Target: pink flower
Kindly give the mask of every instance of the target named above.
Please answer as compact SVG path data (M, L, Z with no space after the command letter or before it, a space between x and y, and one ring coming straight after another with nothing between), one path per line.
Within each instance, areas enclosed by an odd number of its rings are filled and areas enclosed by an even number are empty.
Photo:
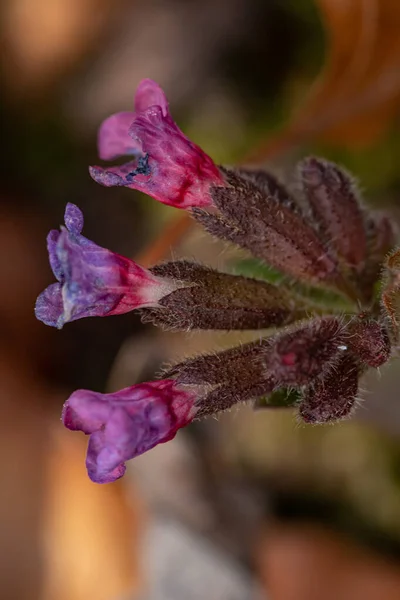
M191 422L196 412L195 403L196 395L190 388L177 384L175 380L165 379L131 386L115 393L103 394L87 390L79 390L74 392L65 403L62 414L62 421L68 429L82 431L90 436L87 454L86 465L90 479L97 483L108 483L122 477L125 472L125 462L149 450L158 444L171 440L179 429Z
M107 187L116 186L130 187L150 195L161 202L178 208L203 207L211 205L210 186L226 186L222 173L210 158L196 145L188 139L172 120L165 95L161 88L152 80L146 79L139 84L135 97L135 112L123 112L115 114L104 121L100 127L98 140L99 154L102 159L109 160L125 155L134 155L134 159L122 165L106 168L96 166L90 168L90 173L94 180Z

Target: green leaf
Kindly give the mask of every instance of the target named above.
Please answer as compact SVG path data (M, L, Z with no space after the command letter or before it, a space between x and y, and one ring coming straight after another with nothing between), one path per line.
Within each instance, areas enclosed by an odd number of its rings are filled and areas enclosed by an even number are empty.
M355 312L355 308L352 302L338 292L330 289L310 286L305 285L293 280L279 271L257 259L253 258L249 258L235 261L231 266L235 274L261 279L275 285L280 285L291 291L295 298L297 295L298 300L312 309L314 307L316 311L324 309L329 312Z
M346 297L339 293L329 289L313 287L300 284L295 284L295 294L305 301L316 306L325 308L328 312L346 312L350 313L357 312L357 307Z
M289 408L295 406L299 401L301 396L299 391L291 389L284 388L280 388L268 396L264 396L260 398L255 401L253 406L254 410L259 410L273 408Z
M232 267L235 274L258 279L261 279L273 284L277 284L283 281L286 277L284 274L264 263L263 262L253 258L235 260Z

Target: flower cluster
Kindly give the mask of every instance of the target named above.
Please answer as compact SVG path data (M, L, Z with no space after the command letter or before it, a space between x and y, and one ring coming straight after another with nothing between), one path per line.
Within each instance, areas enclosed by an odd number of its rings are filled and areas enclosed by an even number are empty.
M308 423L330 423L350 416L357 402L360 379L369 368L377 368L389 360L397 343L400 314L400 251L395 252L395 229L387 216L365 209L353 180L343 169L322 159L307 158L298 165L297 174L301 194L293 196L273 175L263 170L221 168L182 133L171 118L164 93L156 83L146 79L139 85L135 99L135 111L115 114L102 123L99 133L99 154L104 161L129 154L134 158L121 166L90 168L93 179L106 186L124 186L145 192L161 202L190 211L194 219L212 235L233 244L253 255L246 268L254 268L257 275L223 273L187 260L168 262L146 269L131 260L99 246L82 235L83 215L73 203L66 206L64 227L50 232L47 242L51 267L56 279L37 299L36 316L48 325L60 328L67 322L86 317L113 315L139 309L143 320L168 329L263 330L254 341L218 353L197 356L170 367L161 380L136 385L108 395L79 389L65 402L62 419L66 427L90 435L86 466L91 480L104 484L124 475L126 461L174 437L176 431L198 417L215 414L243 401L253 401L256 407L276 406L283 401L297 408L299 418Z

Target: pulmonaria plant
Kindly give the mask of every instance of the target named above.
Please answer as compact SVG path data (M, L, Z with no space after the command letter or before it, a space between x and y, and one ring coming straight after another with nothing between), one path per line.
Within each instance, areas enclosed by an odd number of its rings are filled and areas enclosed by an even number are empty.
M400 318L400 250L395 251L395 229L387 215L369 211L362 203L354 181L342 168L319 158L307 158L297 166L298 193L293 195L271 174L263 170L219 167L181 132L171 118L164 92L151 80L142 81L135 96L135 111L114 114L101 125L99 133L99 157L108 160L127 154L135 157L123 166L90 168L93 179L106 186L124 186L144 191L161 202L190 211L193 218L211 234L248 252L254 258L246 262L247 274L224 273L190 261L171 261L146 269L131 260L98 246L82 235L83 215L75 205L67 204L64 227L48 235L50 264L57 280L38 297L35 315L47 325L61 327L67 322L84 317L113 315L139 309L144 321L173 330L258 330L255 340L221 352L197 356L167 368L162 380L134 385L115 393L103 394L85 390L76 390L64 404L62 419L66 427L90 435L86 466L91 480L104 484L124 475L126 461L170 439L195 418L215 414L241 402L252 401L255 408L292 404L305 423L330 423L349 417L357 403L360 379L369 368L378 368L390 359L398 342Z

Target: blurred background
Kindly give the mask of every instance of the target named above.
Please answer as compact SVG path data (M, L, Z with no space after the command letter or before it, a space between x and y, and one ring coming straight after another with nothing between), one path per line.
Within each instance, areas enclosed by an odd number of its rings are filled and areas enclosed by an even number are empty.
M266 164L285 176L301 156L314 153L339 161L358 177L369 205L387 210L397 219L400 205L400 2L394 0L64 0L3 0L0 6L1 89L0 268L0 445L1 477L0 596L6 600L110 600L120 598L147 600L330 600L400 598L400 377L398 361L366 380L362 404L353 420L330 427L300 427L290 409L256 411L244 406L215 420L194 423L170 442L131 462L123 481L99 487L88 480L84 465L86 439L63 429L59 419L62 402L78 386L110 391L152 378L164 362L233 344L238 336L206 333L163 333L143 325L135 314L75 322L56 332L34 320L34 299L52 280L45 245L46 232L62 222L65 203L71 200L82 208L86 217L85 234L100 245L147 262L172 256L187 256L219 266L232 262L236 256L184 221L180 212L124 188L103 189L89 178L87 166L96 163L96 130L102 119L115 111L130 109L139 79L153 77L166 91L173 115L184 131L219 163Z

